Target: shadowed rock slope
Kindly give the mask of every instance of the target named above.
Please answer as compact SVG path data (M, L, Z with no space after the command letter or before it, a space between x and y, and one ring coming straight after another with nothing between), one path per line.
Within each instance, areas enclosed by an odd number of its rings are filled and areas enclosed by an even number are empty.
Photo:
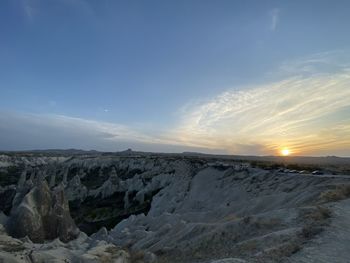
M1 193L14 190L15 194L2 194L7 207L2 217L6 219L10 234L19 237L18 231L25 234L33 241L40 242L57 238L65 242L75 238L78 234L74 223L69 215L69 206L73 218L79 229L92 235L88 238L81 231L77 240L70 241L65 245L57 242L53 247L71 259L75 258L87 262L86 255L95 251L106 253L107 257L128 262L180 262L184 263L235 262L288 262L305 253L309 256L319 257L309 248L312 243L326 233L336 219L337 211L333 208L342 200L350 196L350 182L347 176L317 176L309 174L282 173L277 170L266 170L252 167L247 163L231 160L209 160L197 157L137 156L75 156L70 158L49 162L36 169L24 168L20 172L18 185L4 185ZM120 257L113 258L105 249L115 251ZM47 251L53 258L59 256L46 246ZM36 223L26 227L24 217ZM37 248L34 250L41 255L44 251ZM17 229L10 224L25 226ZM46 222L56 222L54 227ZM26 241L21 241L23 246L27 246ZM99 261L103 262L124 262L122 261ZM343 255L350 255L345 250Z

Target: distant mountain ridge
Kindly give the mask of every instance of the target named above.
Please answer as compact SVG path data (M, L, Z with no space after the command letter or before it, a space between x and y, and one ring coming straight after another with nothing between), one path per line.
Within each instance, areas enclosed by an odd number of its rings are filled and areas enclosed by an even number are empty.
M129 148L129 149L121 151L109 152L93 150L72 149L40 149L36 150L14 151L0 151L0 154L13 155L20 155L27 156L34 155L57 156L71 156L82 155L101 156L99 155L107 156L111 155L112 156L162 156L177 157L181 156L186 157L197 157L213 159L232 159L246 161L256 161L267 162L288 163L311 164L332 164L336 165L341 164L350 164L350 157L326 156L317 157L309 156L265 156L243 155L233 155L211 154L196 152L168 153L135 151Z

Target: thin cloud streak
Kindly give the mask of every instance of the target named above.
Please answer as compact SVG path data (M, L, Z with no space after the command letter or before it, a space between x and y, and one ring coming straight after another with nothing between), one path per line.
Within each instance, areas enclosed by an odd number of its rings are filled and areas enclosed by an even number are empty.
M278 74L282 75L282 76L287 74L292 75L309 75L330 73L336 73L350 67L349 58L349 50L332 50L334 51L321 52L307 56L287 61L281 64ZM271 74L276 75L276 71Z
M68 148L92 149L106 151L116 151L131 148L138 150L149 151L174 152L189 151L214 152L225 153L219 149L213 150L183 145L178 143L174 139L167 138L156 132L148 132L143 129L142 132L137 129L125 125L60 115L47 114L49 115L37 114L31 114L7 112L0 112L0 150L28 150L33 149Z
M39 10L37 6L37 1L29 0L21 0L20 4L26 17L29 21L33 21L34 17L38 14Z
M275 8L270 11L271 20L270 29L271 31L275 31L277 27L279 20L280 14L280 10L277 8Z
M44 3L45 3L45 0L18 0L19 5L22 10L21 11L30 22L33 22L36 16L37 16L41 13L45 13L46 12L45 8L47 8ZM90 1L82 0L56 0L58 2L54 4L59 4L69 8L69 9L73 10L90 18L91 20L92 18L96 19L96 14L93 7L89 2Z
M296 154L317 154L321 151L337 152L337 149L344 149L350 145L350 126L347 118L339 118L339 114L346 114L350 112L350 71L345 71L341 73L329 75L325 74L308 77L296 77L268 85L253 87L246 91L228 91L200 106L195 107L184 114L181 127L176 132L176 136L184 143L204 147L224 148L233 153L241 153L250 154L257 150L266 154L277 154L282 147L288 147ZM252 151L240 152L243 148L241 145L249 146ZM256 144L256 149L252 146Z

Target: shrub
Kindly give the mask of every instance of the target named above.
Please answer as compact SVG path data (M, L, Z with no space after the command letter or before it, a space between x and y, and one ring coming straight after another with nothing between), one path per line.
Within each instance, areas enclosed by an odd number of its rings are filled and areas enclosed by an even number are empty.
M310 211L309 211L303 215L303 218L306 222L302 229L301 234L302 237L306 239L310 239L322 232L324 228L323 227L327 224L328 220L331 216L331 211L329 208L321 206L317 206L316 208Z
M349 198L350 196L350 185L341 185L339 186L338 186L334 189L321 193L320 198L322 200L328 202L337 201Z
M331 217L331 211L329 208L322 206L317 206L316 209L310 211L304 214L304 219L306 219L310 221L317 222L323 221Z
M316 224L307 224L302 228L302 232L301 233L302 237L307 238L305 239L310 239L319 234L323 231L323 227L315 225Z

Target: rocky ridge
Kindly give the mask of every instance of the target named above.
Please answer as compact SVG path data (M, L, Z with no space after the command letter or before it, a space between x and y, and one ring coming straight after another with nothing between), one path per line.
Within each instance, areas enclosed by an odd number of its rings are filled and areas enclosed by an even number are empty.
M301 252L306 244L325 229L331 219L332 212L328 204L329 200L321 197L327 192L349 184L348 178L308 176L304 175L279 173L278 171L253 168L247 163L233 160L223 160L211 161L201 158L113 156L74 156L76 157L42 165L40 169L24 168L19 178L18 186L4 185L0 192L0 197L7 205L4 210L8 222L17 222L22 225L21 218L29 218L26 222L40 222L32 227L17 230L20 234L7 227L8 233L15 237L28 236L31 241L40 242L51 240L48 244L59 241L58 250L64 247L62 254L71 259L82 257L85 263L87 254L105 249L116 252L121 259L112 258L105 262L124 262L112 260L122 260L136 262L239 262L280 262L288 260ZM64 220L58 220L55 229L48 228L45 219L63 215ZM48 253L52 256L52 251L47 248L43 250L34 249L35 253ZM88 237L83 233L77 231L70 214L79 228L92 236ZM34 236L30 234L30 229L41 229L38 235ZM77 244L79 239L79 249L73 249L71 244ZM43 204L34 200L50 200ZM20 241L25 248L28 240ZM7 235L7 239L15 239Z

